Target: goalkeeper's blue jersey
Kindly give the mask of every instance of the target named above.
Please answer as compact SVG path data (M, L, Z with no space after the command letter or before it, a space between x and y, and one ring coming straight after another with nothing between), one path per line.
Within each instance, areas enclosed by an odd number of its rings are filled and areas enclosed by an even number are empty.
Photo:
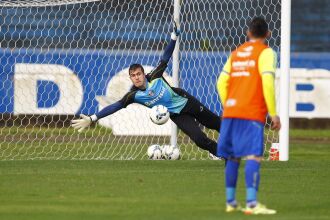
M152 107L158 105L162 105L166 107L170 113L174 113L179 114L186 105L188 101L187 97L186 92L178 88L171 87L166 81L163 77L163 73L167 66L167 62L161 61L155 69L150 73L146 75L146 80L147 82L145 91L133 86L130 92L129 92L119 101L120 105L119 109L133 103L138 103L151 108Z
M188 99L179 95L173 91L173 90L167 83L163 78L157 78L148 83L147 81L146 90L138 90L135 94L134 98L134 102L137 103L144 105L151 108L152 107L156 105L162 105L166 107L170 113L180 113L186 104L188 100Z

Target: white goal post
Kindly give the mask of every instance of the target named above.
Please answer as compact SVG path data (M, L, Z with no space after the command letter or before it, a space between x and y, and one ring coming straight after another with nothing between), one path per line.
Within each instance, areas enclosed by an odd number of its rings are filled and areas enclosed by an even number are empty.
M282 0L281 7L281 41L280 64L281 68L280 77L280 115L282 126L279 135L279 161L288 161L289 157L289 97L290 91L289 87L290 83L290 47L291 25L291 0Z
M70 127L70 121L80 114L93 114L108 105L117 101L127 92L131 85L127 73L127 69L131 63L141 63L148 72L157 64L169 39L173 18L178 22L182 33L179 38L170 63L165 73L166 79L174 86L181 87L194 96L216 114L221 114L221 107L215 86L217 78L231 50L246 40L246 30L248 22L255 16L264 16L273 34L268 43L280 56L280 78L276 80L278 104L282 125L282 129L279 134L268 129L269 120L266 124L265 135L266 158L272 143L280 142L280 160L288 161L289 133L289 121L288 106L290 58L290 0L253 0L249 1L235 0L198 0L194 1L176 0L133 1L129 0L2 0L0 6L3 23L1 27L0 70L0 160L55 159L86 159L90 160L111 159L117 160L146 159L147 147L153 144L171 144L180 147L183 159L209 159L208 153L201 150L171 122L161 126L153 124L148 118L148 108L134 104L100 121L85 132L78 134ZM218 132L203 128L209 137L217 141Z

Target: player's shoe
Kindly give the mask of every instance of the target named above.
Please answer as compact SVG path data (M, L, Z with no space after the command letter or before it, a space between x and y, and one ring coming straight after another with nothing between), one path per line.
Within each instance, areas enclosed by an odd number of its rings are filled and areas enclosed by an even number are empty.
M227 203L226 206L226 210L224 210L228 213L239 211L243 210L242 209L240 205L239 204L233 205Z
M218 157L214 155L211 153L209 153L209 158L212 160L222 160L222 158L220 157Z
M268 209L265 205L258 203L257 204L254 208L253 206L253 208L247 207L244 209L243 210L244 214L249 215L260 215L258 214L265 215L271 215L276 214L276 210L270 209Z

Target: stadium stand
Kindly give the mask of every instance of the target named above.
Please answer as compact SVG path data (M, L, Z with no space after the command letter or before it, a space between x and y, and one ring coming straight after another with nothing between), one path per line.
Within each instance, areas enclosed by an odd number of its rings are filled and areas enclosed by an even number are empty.
M16 48L27 47L44 48L65 48L73 46L72 42L76 42L76 48L104 49L108 48L115 49L122 49L132 44L136 49L143 48L154 50L162 48L162 42L167 37L155 30L161 25L170 27L169 21L165 21L160 17L151 17L139 9L125 10L131 12L130 16L122 14L112 2L96 2L86 3L83 7L79 4L50 7L28 8L20 8L18 12L11 8L2 8L1 12L3 20L0 35L2 47ZM196 39L204 39L208 41L209 46L206 50L220 51L233 49L229 46L238 44L244 41L244 34L242 29L231 29L230 26L242 26L246 20L239 18L254 15L241 14L231 15L234 19L226 20L224 19L235 5L219 1L213 5L205 4L201 1L194 1L193 3L185 4L183 10L187 8L204 7L226 8L226 10L216 13L201 15L199 11L190 10L189 18L184 18L182 39L185 41L182 50L205 50ZM330 19L330 5L324 0L292 0L292 52L330 51L329 25ZM213 22L223 22L221 30L215 30L211 28ZM269 23L273 30L279 29L280 22ZM280 11L280 4L275 4L267 10ZM143 17L148 26L135 20L137 16ZM203 22L203 16L213 16L208 23ZM127 7L128 0L122 1L122 7ZM160 9L170 13L171 8L166 7ZM151 3L155 10L162 6ZM279 46L279 42L270 42L271 47L274 43ZM253 0L251 4L257 5L257 1ZM193 34L188 30L197 30ZM127 19L121 19L124 15ZM62 9L73 9L71 10L60 10ZM206 36L214 36L209 38Z

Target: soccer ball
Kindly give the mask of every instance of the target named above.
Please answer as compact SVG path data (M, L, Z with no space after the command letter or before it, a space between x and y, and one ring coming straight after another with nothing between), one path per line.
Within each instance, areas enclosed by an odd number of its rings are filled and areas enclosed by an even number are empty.
M167 159L168 160L178 160L180 157L180 151L178 147L171 145L164 145L162 150L162 154L163 158Z
M157 106L153 106L150 111L150 119L151 119L153 123L160 125L161 125L167 122L170 116L170 115L167 108L165 106L161 105L155 105Z
M156 145L152 145L148 148L147 152L148 158L154 160L161 159L162 157L162 147L160 145L154 144Z

